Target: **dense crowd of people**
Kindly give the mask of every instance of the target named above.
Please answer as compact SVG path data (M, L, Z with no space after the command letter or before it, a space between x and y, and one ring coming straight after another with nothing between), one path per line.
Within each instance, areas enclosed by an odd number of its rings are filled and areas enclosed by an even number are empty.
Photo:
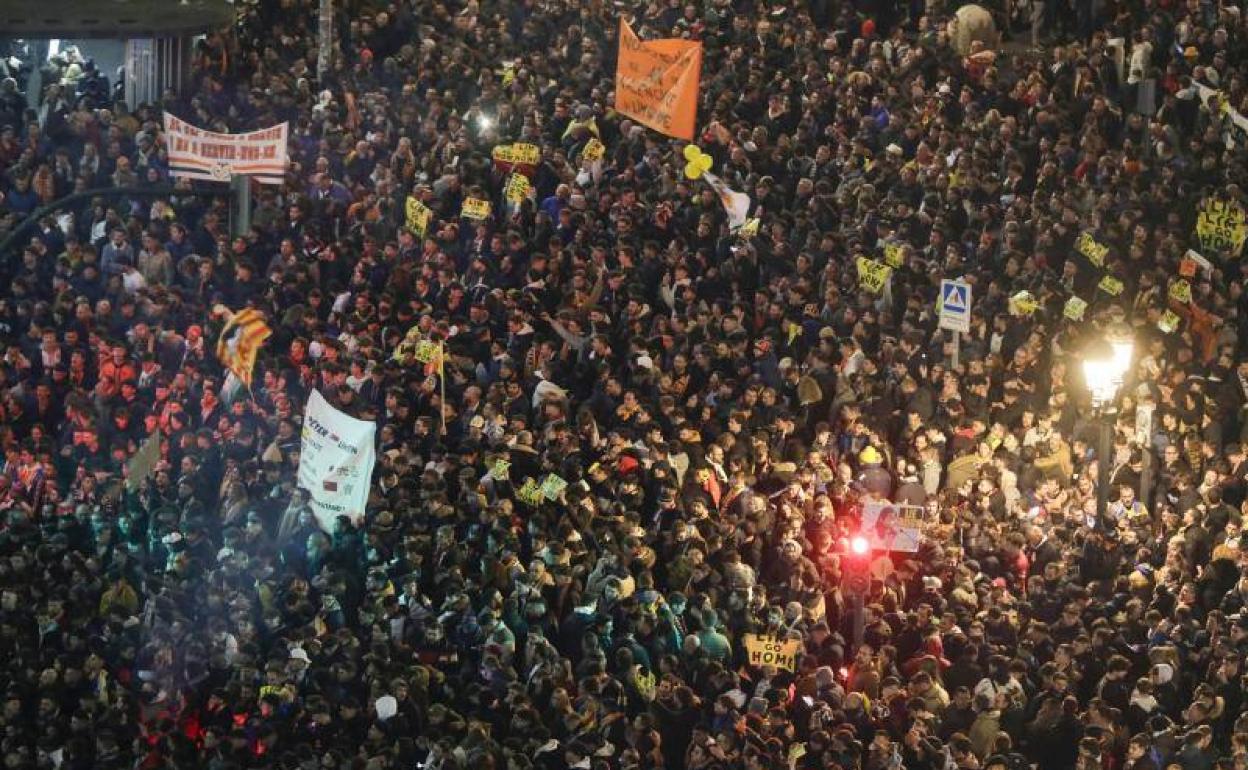
M1248 19L1234 0L1051 0L991 8L1005 41L968 42L950 4L871 2L450 0L340 3L330 70L318 78L315 1L239 2L237 26L203 38L185 91L130 107L55 81L27 104L15 81L0 86L0 227L10 230L39 207L77 190L176 184L175 196L98 198L42 219L3 260L0 302L0 509L0 752L6 768L325 768L685 770L1246 770L1245 655L1248 651L1248 548L1239 548L1248 480L1248 308L1234 214L1243 200ZM704 42L696 144L728 187L749 194L757 234L733 229L709 185L684 177L683 144L648 130L612 109L619 14L645 39L680 37ZM228 198L192 195L213 185L170 178L161 110L208 129L235 133L289 121L291 165L284 186L257 186L251 231L232 238ZM377 423L377 459L367 510L322 527L296 483L304 405L314 388L343 413ZM874 553L858 630L844 577L864 506L883 500L917 506L924 537L917 552ZM1132 330L1136 353L1117 399L1110 453L1102 457L1080 356L1112 327ZM271 326L250 390L229 379L214 351L228 312L258 308ZM512 204L491 150L514 141L540 146L530 197ZM973 285L971 327L957 345L937 324L938 286L948 277ZM800 643L793 666L752 665L745 635ZM1231 214L1228 243L1198 238L1198 215L1212 201ZM125 479L125 466L159 430L160 461L149 478ZM880 291L860 276L859 260L887 258L894 268ZM442 368L412 358L416 338L445 344ZM405 221L409 195L433 211L424 232ZM568 484L548 497L519 493L552 473ZM468 196L494 203L485 221L460 216ZM1098 516L1097 485L1108 474L1111 503ZM1186 275L1190 302L1168 288Z

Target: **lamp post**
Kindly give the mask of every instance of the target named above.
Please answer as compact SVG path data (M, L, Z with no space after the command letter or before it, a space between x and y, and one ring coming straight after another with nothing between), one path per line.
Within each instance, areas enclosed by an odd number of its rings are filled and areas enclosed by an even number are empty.
M1082 364L1085 382L1091 395L1094 419L1097 425L1097 460L1098 464L1097 499L1095 529L1104 529L1108 503L1113 445L1113 426L1117 413L1116 398L1125 376L1131 365L1134 352L1133 338L1130 329L1124 325L1113 325L1085 350Z

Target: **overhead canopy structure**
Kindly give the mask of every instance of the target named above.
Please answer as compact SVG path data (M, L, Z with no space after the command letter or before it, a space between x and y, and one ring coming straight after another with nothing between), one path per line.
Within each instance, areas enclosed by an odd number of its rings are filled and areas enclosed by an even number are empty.
M85 38L105 38L122 39L192 35L227 26L233 18L234 8L227 0L101 0L86 2L81 0L0 0L0 27L7 37L28 39Z

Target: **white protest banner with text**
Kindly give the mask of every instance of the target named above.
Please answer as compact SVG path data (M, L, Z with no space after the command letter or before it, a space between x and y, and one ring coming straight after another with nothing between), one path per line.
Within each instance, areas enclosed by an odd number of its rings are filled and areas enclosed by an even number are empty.
M375 423L355 419L334 408L314 389L305 408L298 479L299 487L309 491L311 507L322 529L331 533L337 516L345 515L358 524L364 515L375 458Z

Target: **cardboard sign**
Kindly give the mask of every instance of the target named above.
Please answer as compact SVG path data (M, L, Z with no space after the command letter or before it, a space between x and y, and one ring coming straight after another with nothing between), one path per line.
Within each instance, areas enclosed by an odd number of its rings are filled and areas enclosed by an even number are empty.
M1231 256L1239 256L1248 237L1248 215L1237 202L1212 198L1205 201L1198 215L1195 231L1203 251L1212 251Z
M744 239L750 239L758 234L761 222L759 217L749 218L738 232L738 235Z
M428 224L432 215L432 211L414 196L409 196L406 201L405 208L405 214L406 226L421 239L425 236Z
M1196 276L1198 268L1196 261L1185 256L1181 261L1179 267L1179 275L1185 278L1192 278Z
M505 481L509 479L509 469L512 464L508 461L500 459L494 463L489 472L490 477L499 481Z
M749 665L759 667L767 665L790 671L796 671L797 655L801 650L801 643L796 640L781 640L771 636L762 636L754 634L745 634L743 638L747 653L747 661Z
M622 15L619 26L619 48L615 87L615 110L658 132L691 142L694 138L702 55L702 42L671 38L645 42L638 38Z
M1081 254L1088 258L1096 267L1103 267L1109 248L1097 242L1090 233L1084 232L1080 234L1076 244L1076 250Z
M142 482L154 474L157 466L161 459L161 450L162 434L158 428L141 444L137 452L125 463L125 487L127 491L134 492L141 486Z
M1072 296L1065 304L1063 312L1064 316L1073 321L1079 321L1083 320L1088 303L1077 296Z
M1191 287L1187 280L1180 279L1171 283L1169 287L1169 295L1170 299L1181 304L1187 304L1191 302L1192 296Z
M1124 284L1118 279L1107 275L1102 279L1098 285L1098 289L1112 296L1117 296L1121 294L1124 288Z
M879 262L860 256L857 261L857 266L859 278L859 284L862 289L874 294L879 294L883 289L891 274L892 268Z
M1184 255L1184 261L1189 260L1195 263L1197 270L1207 273L1212 273L1214 267L1212 263L1200 253L1192 249L1188 249Z
M490 217L491 211L490 201L473 198L466 198L463 202L461 214L464 218L475 220L484 220Z

